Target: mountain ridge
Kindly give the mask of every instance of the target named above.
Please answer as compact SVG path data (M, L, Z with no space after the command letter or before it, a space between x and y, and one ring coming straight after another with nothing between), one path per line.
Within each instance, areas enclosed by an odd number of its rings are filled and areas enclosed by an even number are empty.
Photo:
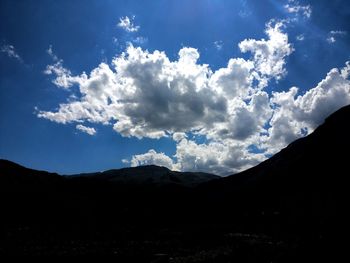
M30 180L34 178L25 178L23 174L33 177L36 179L43 176L54 177L60 176L66 179L76 179L81 178L92 179L110 182L129 184L156 184L160 185L167 184L176 184L191 187L195 186L203 182L219 178L219 176L213 174L201 172L182 172L172 171L165 167L153 165L147 165L135 167L129 167L117 169L112 169L100 172L84 173L68 175L60 175L57 173L52 173L45 171L28 168L11 161L4 159L0 159L0 174L5 175L12 175Z

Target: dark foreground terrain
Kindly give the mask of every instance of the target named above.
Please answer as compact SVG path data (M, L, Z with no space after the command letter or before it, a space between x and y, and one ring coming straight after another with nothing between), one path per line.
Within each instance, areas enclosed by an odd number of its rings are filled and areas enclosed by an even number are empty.
M223 178L203 173L176 173L161 167L151 166L107 171L103 173L85 174L67 177L42 171L28 169L6 160L0 160L0 254L5 256L26 255L30 256L45 255L79 255L112 256L122 261L149 262L307 262L325 261L334 262L335 258L345 252L347 242L341 241L345 238L346 215L349 208L349 192L348 188L350 136L350 105L333 114L310 135L294 142L277 154L259 165L244 172Z

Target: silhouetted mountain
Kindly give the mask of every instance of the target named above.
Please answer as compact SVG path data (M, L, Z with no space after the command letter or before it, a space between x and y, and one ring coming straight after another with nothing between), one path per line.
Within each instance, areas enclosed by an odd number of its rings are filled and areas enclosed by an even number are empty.
M165 167L161 167L153 165L149 165L145 166L141 166L137 167L127 168L108 170L103 172L93 173L87 173L68 176L66 178L81 177L92 178L105 181L117 183L132 184L155 184L159 186L169 184L174 184L186 186L191 187L214 179L218 179L220 177L215 175L207 173L193 172L180 172L172 171Z
M350 105L334 113L310 135L296 141L269 159L256 166L241 173L218 179L213 175L202 173L183 173L173 172L164 167L148 166L105 171L100 173L84 174L69 177L28 169L8 161L0 160L0 205L2 212L0 219L0 254L56 255L60 254L73 255L86 254L113 255L119 258L146 262L299 262L306 259L301 256L306 252L314 257L308 261L316 261L315 255L324 256L320 252L335 251L347 223L346 218L349 195L347 179L349 172L347 151L350 147Z
M42 187L47 187L50 185L55 185L64 179L56 173L51 173L44 171L40 171L27 168L13 162L6 160L0 159L0 191L36 191Z
M165 167L161 167L153 165L142 166L129 168L116 169L93 173L84 173L65 176L61 176L56 173L51 173L27 168L10 161L0 159L0 181L2 186L16 185L19 186L32 183L41 184L45 184L56 183L57 181L86 179L88 180L106 182L120 184L154 185L159 186L173 184L181 186L192 187L220 177L209 173L193 172L182 172L172 171Z

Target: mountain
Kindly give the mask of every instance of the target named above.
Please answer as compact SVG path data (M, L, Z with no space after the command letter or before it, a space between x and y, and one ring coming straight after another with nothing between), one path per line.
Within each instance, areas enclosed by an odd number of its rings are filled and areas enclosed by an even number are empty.
M108 170L103 172L93 173L88 173L66 176L68 178L75 178L79 177L92 178L96 179L115 183L134 184L153 184L160 185L173 184L185 186L192 187L211 180L220 178L217 176L209 173L193 172L182 172L172 171L165 167L161 167L153 165L147 165L136 167L127 168Z
M27 168L13 162L6 160L0 159L0 192L23 191L36 191L43 187L48 187L57 184L63 180L61 176L56 173L51 173L44 171L40 171L32 169Z
M309 261L321 260L327 251L334 257L342 246L341 240L348 222L346 218L349 197L348 184L349 169L347 152L350 148L350 106L346 106L331 115L311 134L295 141L269 159L252 168L237 174L222 178L203 173L181 173L171 171L164 167L146 166L70 176L65 176L28 169L6 160L0 160L0 205L2 213L0 220L0 254L41 255L112 255L118 258L144 262L296 262L305 261L305 251L310 256Z
M51 173L27 168L13 162L6 160L0 159L0 181L2 186L16 185L19 186L30 183L43 184L58 183L56 182L65 180L70 181L85 180L98 181L106 183L124 184L131 185L155 185L160 186L173 184L180 186L192 187L211 180L220 178L219 176L207 173L197 172L182 172L172 171L165 167L161 167L153 165L149 165L136 167L109 170L101 172L76 174L70 175L60 175L56 173Z

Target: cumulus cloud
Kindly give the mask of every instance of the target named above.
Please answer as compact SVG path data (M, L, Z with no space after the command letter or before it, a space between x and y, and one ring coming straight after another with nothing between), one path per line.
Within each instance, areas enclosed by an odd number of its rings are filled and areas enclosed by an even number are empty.
M274 92L271 101L276 107L274 110L273 116L270 122L271 127L268 131L269 135L266 146L271 152L275 152L295 139L313 131L318 125L322 123L325 118L333 112L343 106L350 104L350 83L349 79L350 65L348 61L343 69L334 68L330 70L325 78L315 87L309 90L303 95L298 95L298 87L292 87L286 92Z
M94 135L96 134L96 130L95 129L91 127L87 127L83 125L79 124L77 126L76 124L76 129L82 132L86 133L90 135Z
M22 58L20 56L15 49L16 48L12 45L5 44L0 47L0 52L5 53L8 57L13 58L19 61L19 62L23 62Z
M274 92L270 99L266 92L257 92L243 111L238 110L238 116L231 119L232 124L230 128L220 125L204 133L209 138L215 138L207 143L198 144L193 140L187 139L185 134L177 133L172 136L177 143L175 159L172 164L173 169L188 171L210 171L217 174L226 175L246 169L266 159L267 155L275 153L294 140L312 132L317 126L321 124L328 115L343 106L350 104L350 65L348 61L342 69L331 69L323 80L303 95L298 95L298 87L292 87L288 91ZM255 153L248 150L250 145L254 145L259 149L264 153ZM240 118L241 111L248 115ZM245 139L240 141L240 136ZM225 127L226 132L221 129Z
M229 98L241 97L242 98L247 96L251 91L251 84L254 78L252 71L254 68L254 64L252 61L248 61L241 58L237 58L233 59L230 59L226 68L221 68L214 72L210 78L210 85L217 93L222 94Z
M152 149L147 152L147 153L136 155L133 156L131 160L131 166L133 167L145 165L154 165L166 167L171 170L178 170L174 166L173 160L169 157L163 153L158 153L154 150Z
M277 80L281 79L286 73L285 64L285 58L290 55L294 51L290 43L288 43L288 35L282 31L283 26L284 28L284 23L280 21L272 21L267 24L266 33L269 38L268 40L263 39L259 40L251 39L247 39L239 43L239 47L242 52L251 52L254 56L254 62L255 70L260 74L262 78L274 78Z
M134 25L134 22L135 16L133 16L130 18L127 16L123 17L122 16L119 20L119 24L118 22L117 26L123 29L128 32L137 32L140 28L140 26L138 26Z
M176 132L174 133L173 133L172 137L174 141L178 142L182 140L183 139L187 138L187 137L186 133L180 132Z
M129 45L125 51L114 58L111 65L102 63L88 74L84 73L76 76L63 67L63 62L58 60L46 69L48 74L54 75L54 84L68 89L73 85L77 85L80 95L74 99L60 104L56 111L37 110L38 117L61 123L83 122L98 123L112 126L115 131L125 137L154 138L168 137L173 139L176 144L176 154L170 157L151 149L147 153L134 155L128 162L133 166L151 164L161 165L173 170L194 171L207 171L225 175L243 170L264 160L268 154L274 153L285 146L293 140L310 132L330 113L340 107L350 103L349 78L349 63L342 69L332 69L318 85L302 95L298 95L298 88L293 87L286 91L268 94L264 89L272 79L280 80L286 73L285 65L287 57L294 51L283 28L283 22L273 21L266 25L267 39L245 39L239 45L241 52L251 52L250 59L231 58L225 67L213 70L207 65L198 63L200 53L196 48L186 47L179 50L177 59L172 60L163 52L156 50L152 52ZM259 151L250 150L253 144ZM203 141L199 144L198 137L204 137Z
M310 5L302 5L296 0L289 0L287 4L283 6L288 13L294 14L298 16L302 16L306 18L310 18L312 13L312 9Z
M265 157L261 154L249 154L246 148L246 143L238 143L231 140L213 141L206 144L205 143L199 144L192 140L183 139L177 144L175 156L178 162L174 166L183 171L210 171L216 174L225 175L232 173L234 173L252 166L262 161Z

